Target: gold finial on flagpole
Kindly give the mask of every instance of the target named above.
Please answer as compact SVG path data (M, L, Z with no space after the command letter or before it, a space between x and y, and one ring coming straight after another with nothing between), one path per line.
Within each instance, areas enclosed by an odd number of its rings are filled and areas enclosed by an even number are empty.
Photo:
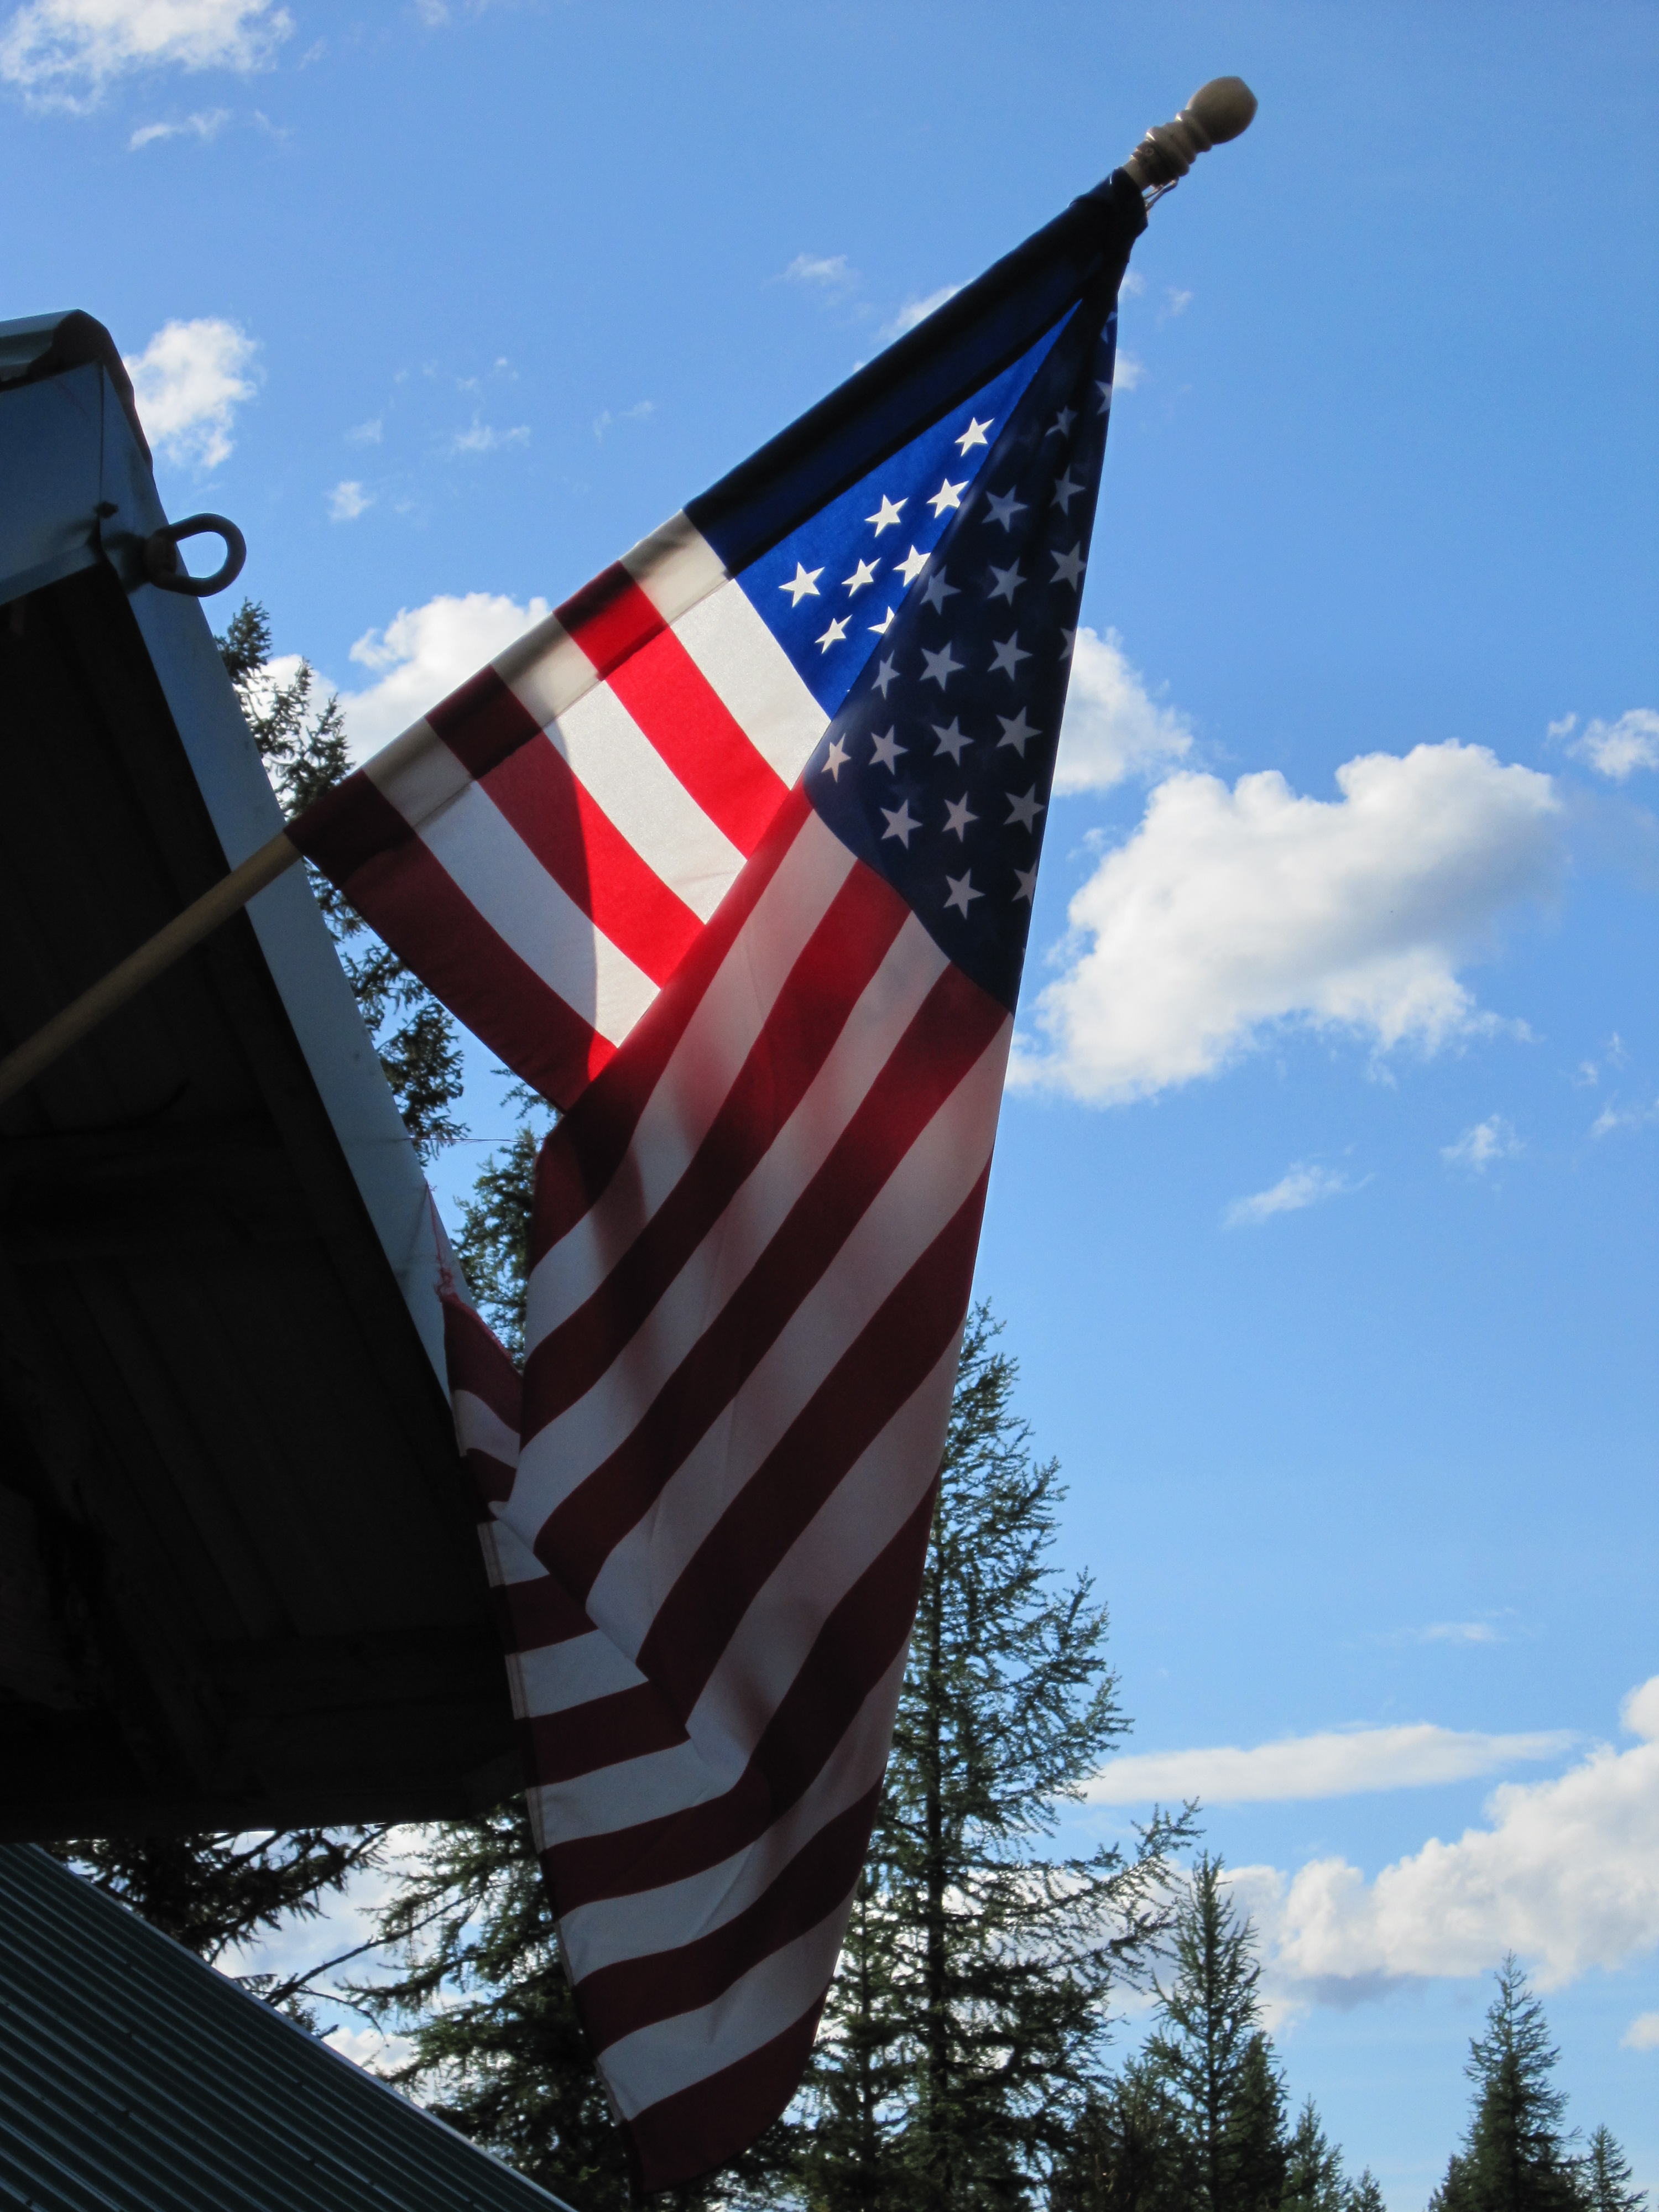
M1127 176L1153 196L1170 187L1187 173L1198 155L1241 135L1257 113L1257 99L1243 78L1224 76L1205 82L1173 121L1150 129L1123 166Z

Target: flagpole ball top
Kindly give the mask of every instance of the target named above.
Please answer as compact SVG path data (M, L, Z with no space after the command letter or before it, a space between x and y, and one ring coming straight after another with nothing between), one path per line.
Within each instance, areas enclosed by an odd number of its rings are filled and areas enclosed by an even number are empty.
M1144 189L1164 190L1186 174L1197 155L1243 134L1253 119L1259 106L1255 94L1242 78L1230 76L1210 80L1200 88L1174 121L1151 128L1124 166L1126 173Z

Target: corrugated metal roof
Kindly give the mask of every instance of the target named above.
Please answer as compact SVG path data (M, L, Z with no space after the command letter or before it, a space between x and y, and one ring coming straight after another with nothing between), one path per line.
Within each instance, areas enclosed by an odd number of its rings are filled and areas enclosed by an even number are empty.
M547 2212L561 2202L438 2122L32 1846L0 1847L0 2204L52 2212Z

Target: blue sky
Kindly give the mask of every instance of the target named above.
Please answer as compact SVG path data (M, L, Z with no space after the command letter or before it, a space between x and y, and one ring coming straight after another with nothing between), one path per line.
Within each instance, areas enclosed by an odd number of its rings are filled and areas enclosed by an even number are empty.
M1099 1576L1140 1766L1104 1778L1078 1830L1113 1832L1150 1788L1194 1787L1260 1918L1288 2075L1401 2210L1422 2204L1463 2118L1462 2057L1497 1957L1512 1943L1544 1984L1576 2120L1608 2123L1659 2186L1659 1717L1653 1335L1659 1028L1650 951L1659 875L1655 378L1659 20L1644 6L1322 5L495 6L40 0L0 11L1 162L4 316L81 305L108 322L137 370L170 511L219 507L242 524L281 651L307 655L346 696L361 744L392 733L462 675L1127 153L1207 75L1238 70L1261 95L1259 121L1158 207L1136 253L1079 665L1022 1012L1024 1083L1006 1103L979 1273L1023 1364L1024 1408L1072 1481L1064 1553ZM483 1059L469 1109L479 1138L506 1129ZM452 1194L480 1155L473 1146L440 1176Z

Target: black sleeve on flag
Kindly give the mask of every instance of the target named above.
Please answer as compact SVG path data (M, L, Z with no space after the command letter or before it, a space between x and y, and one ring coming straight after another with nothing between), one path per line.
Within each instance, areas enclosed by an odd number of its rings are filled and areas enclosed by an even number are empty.
M1139 188L1120 168L992 267L702 495L688 503L687 514L733 574L1017 359L1071 309L1085 291L1103 283L1115 291L1147 218Z

